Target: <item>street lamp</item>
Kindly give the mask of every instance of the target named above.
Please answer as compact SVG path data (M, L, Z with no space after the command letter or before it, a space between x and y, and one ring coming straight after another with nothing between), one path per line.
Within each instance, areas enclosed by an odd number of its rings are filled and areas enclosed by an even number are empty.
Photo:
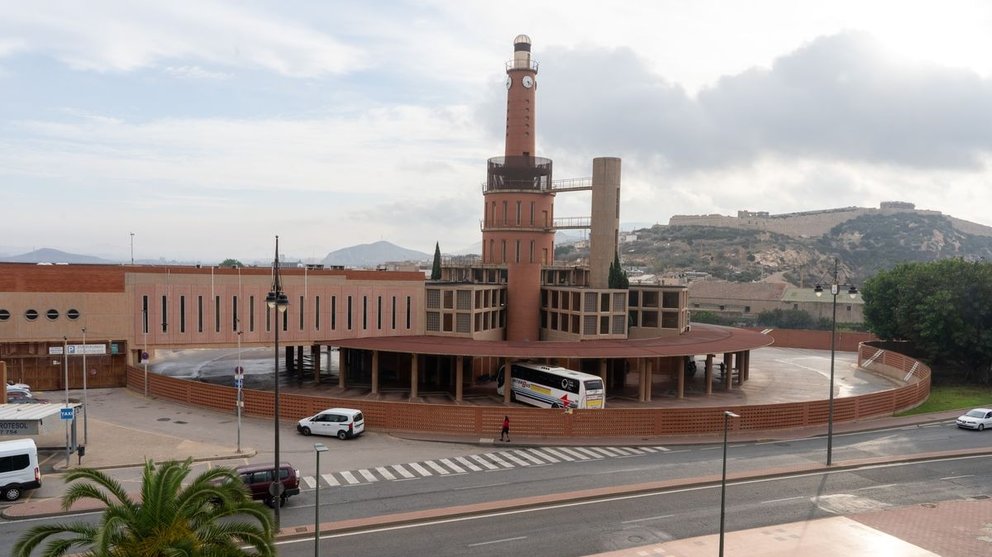
M134 237L135 235L132 231L130 234L130 259L131 265L134 265L134 248L133 250L134 242Z
M320 476L320 454L328 450L326 446L321 443L315 443L314 446L316 462L316 472L317 480L315 500L314 537L314 556L319 557L319 521L320 505L319 501L320 497L320 484L319 480Z
M280 321L288 306L288 298L281 288L279 271L278 234L275 242L274 277L273 287L266 297L266 304L270 310L274 310L275 323L274 352L274 457L273 480L269 490L274 505L275 515L275 525L277 532L280 526L280 516L281 496L284 490L280 475L280 433L279 426L280 410L278 370L279 366L279 330L281 325Z
M730 411L724 411L724 429L723 452L721 491L720 521L719 538L719 557L723 557L724 553L724 535L725 513L726 474L727 466L727 446L729 422L729 418L740 418L740 416Z
M830 292L832 296L832 320L830 354L830 377L828 411L828 424L826 465L830 466L832 462L833 411L834 407L835 350L837 297L841 287L848 287L848 294L853 299L857 296L858 290L853 284L838 284L838 261L835 257L835 262L833 274L833 281L830 287ZM821 284L817 284L813 290L818 298L823 295L823 288Z
M83 345L82 346L82 369L83 403L82 410L83 408L84 440L84 445L88 444L87 403L87 378L86 355L87 351L86 346L86 330L84 326L82 330Z

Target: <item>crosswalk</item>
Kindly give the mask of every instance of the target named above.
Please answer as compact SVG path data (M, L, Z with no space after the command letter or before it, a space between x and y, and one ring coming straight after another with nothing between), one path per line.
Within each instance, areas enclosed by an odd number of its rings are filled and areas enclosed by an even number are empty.
M314 476L302 476L302 483L312 490L320 480L323 486L344 487L369 484L381 481L401 481L432 477L440 477L508 469L617 458L625 458L665 452L671 450L661 446L640 446L636 447L547 447L517 448L472 455L459 456L346 471L340 471L322 474L318 478Z

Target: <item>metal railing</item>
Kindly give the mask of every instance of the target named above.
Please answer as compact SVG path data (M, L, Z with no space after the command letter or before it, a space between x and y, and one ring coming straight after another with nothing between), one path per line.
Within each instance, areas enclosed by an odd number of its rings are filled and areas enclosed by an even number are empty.
M581 177L579 178L572 178L556 180L553 180L551 186L551 190L557 192L573 191L592 190L592 177Z

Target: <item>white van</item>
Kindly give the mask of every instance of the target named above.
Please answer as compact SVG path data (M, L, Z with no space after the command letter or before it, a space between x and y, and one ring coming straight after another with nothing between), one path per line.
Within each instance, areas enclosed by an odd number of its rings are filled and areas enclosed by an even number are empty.
M32 438L0 442L0 499L7 501L13 501L20 498L24 490L41 488L41 475L38 461L37 446Z

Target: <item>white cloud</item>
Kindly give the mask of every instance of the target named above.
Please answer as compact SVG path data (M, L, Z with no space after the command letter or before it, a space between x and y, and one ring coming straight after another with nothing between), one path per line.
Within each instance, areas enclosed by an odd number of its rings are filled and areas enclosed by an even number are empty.
M226 79L231 77L231 74L222 72L210 71L198 66L183 66L175 67L172 66L164 68L164 72L168 75L182 79Z

